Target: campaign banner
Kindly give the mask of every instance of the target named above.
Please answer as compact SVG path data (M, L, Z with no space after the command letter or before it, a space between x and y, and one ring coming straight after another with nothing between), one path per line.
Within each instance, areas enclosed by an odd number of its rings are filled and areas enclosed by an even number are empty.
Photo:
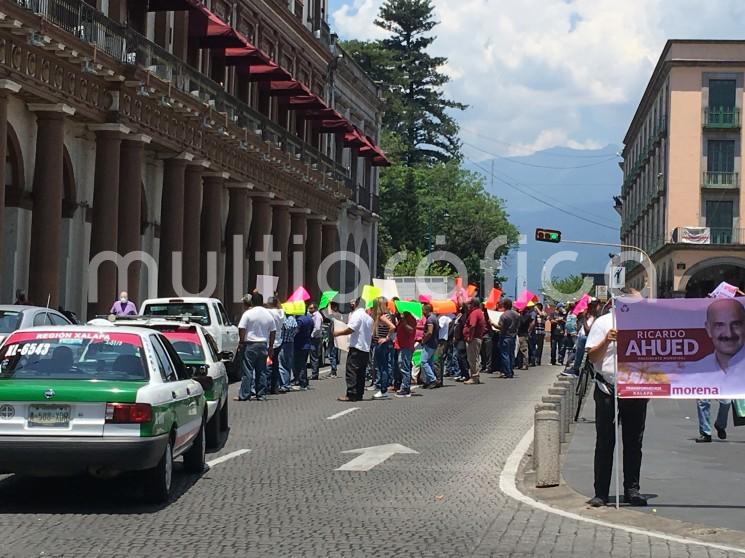
M617 377L618 397L625 398L745 399L745 298L699 299L656 299L618 298L615 309L617 336Z

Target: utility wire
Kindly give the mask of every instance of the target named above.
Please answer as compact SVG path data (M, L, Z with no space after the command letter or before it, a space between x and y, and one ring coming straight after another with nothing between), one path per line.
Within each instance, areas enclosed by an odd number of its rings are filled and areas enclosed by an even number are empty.
M460 129L465 131L468 133L491 142L513 148L521 146L504 141L497 138L486 135L466 127L460 126ZM543 152L542 154L548 156L565 158L588 159L609 157L609 154L597 154L593 155L587 154L582 155L576 154Z
M593 220L582 215L556 205L556 202L551 203L540 197L498 176L494 175L495 179L509 187L552 209L557 210L565 214L589 223L608 229L615 231L619 231L619 227L614 227L598 221ZM488 175L490 171L471 159L465 158L471 163Z
M601 165L618 158L615 156L605 156L606 158L595 162L582 165L557 167L558 166L546 165L542 165L529 163L512 158L503 156L483 149L467 142L463 142L463 144L479 151L483 153L505 161L511 163L529 167L559 170L565 170L578 169L592 167Z

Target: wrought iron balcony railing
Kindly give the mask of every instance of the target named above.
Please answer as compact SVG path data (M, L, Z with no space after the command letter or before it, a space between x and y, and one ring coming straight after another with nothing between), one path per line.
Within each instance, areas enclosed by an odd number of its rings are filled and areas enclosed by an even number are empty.
M706 128L732 129L740 127L740 109L735 107L709 107L704 110L703 126Z
M703 175L703 186L709 188L739 188L739 174L735 172L706 171Z

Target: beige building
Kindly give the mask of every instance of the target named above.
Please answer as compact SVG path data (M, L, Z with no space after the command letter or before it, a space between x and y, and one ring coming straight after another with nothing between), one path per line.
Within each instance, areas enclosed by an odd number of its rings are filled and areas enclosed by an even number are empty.
M0 153L5 162L0 177L0 263L0 303L13 302L15 289L26 289L33 303L72 310L82 317L107 310L121 285L113 265L103 264L95 278L89 281L89 267L99 253L127 254L144 250L158 266L130 264L127 286L134 301L156 294L164 296L199 292L227 300L234 315L241 309L235 294L253 289L263 268L255 261L265 236L271 235L281 298L301 284L318 296L317 273L324 258L342 248L375 269L379 168L389 163L377 144L383 107L378 88L337 46L326 21L327 0L6 0L0 4ZM328 283L340 290L353 285L360 272L344 261L329 268ZM183 284L172 283L173 253L182 253ZM93 287L99 291L99 304L88 304ZM210 284L208 268L216 269L216 283ZM212 266L207 253L218 255Z
M640 247L650 254L656 269L657 295L661 297L680 296L704 296L723 280L741 286L745 284L745 196L740 195L743 173L743 142L741 117L745 68L745 41L717 41L673 40L666 44L624 139L623 164L624 182L615 206L622 216L621 243ZM627 282L637 287L644 286L646 279L640 265L627 272Z

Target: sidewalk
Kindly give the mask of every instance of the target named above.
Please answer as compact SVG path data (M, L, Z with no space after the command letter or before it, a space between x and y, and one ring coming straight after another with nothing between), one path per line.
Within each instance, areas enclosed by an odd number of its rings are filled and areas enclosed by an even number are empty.
M696 444L694 440L699 435L695 400L657 400L649 403L644 444L644 454L641 475L641 490L649 499L649 507L635 510L677 520L736 530L745 531L745 427L733 428L730 414L727 440L721 441L715 438L711 444ZM573 435L562 471L565 482L576 491L590 498L593 494L593 458L595 438L594 422L594 404L591 391ZM713 403L712 410L715 414L719 404ZM615 494L615 485L611 487L612 501Z

